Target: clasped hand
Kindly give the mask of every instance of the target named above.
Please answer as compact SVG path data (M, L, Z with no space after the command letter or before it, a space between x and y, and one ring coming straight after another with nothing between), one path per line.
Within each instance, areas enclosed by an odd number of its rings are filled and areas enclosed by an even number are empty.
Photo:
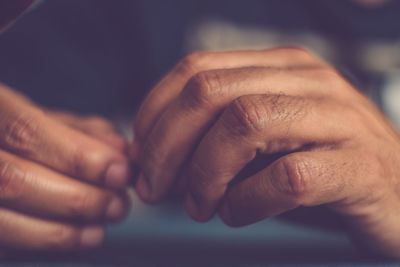
M171 191L186 191L185 206L188 213L196 221L208 221L216 212L229 226L243 226L301 207L323 206L333 211L349 224L349 232L359 244L378 253L400 257L400 184L400 157L399 134L371 102L360 93L334 69L304 50L293 48L279 48L264 51L216 52L201 52L192 54L180 62L150 93L139 110L134 127L136 139L133 156L141 170L136 186L139 196L145 201L151 203L160 202ZM255 166L252 173L248 171L248 166Z

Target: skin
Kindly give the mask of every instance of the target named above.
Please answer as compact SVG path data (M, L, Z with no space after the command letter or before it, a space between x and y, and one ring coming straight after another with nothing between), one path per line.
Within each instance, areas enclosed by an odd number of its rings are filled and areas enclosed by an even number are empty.
M104 237L104 227L108 223L120 220L128 209L124 188L127 183L130 171L126 153L126 143L110 122L98 117L80 117L75 115L41 109L23 96L13 91L4 85L0 86L0 257L5 257L11 252L26 250L54 252L69 252L89 249L100 245Z
M300 207L322 206L332 211L346 223L350 234L359 245L378 254L400 258L400 213L397 208L400 204L400 149L399 134L377 108L334 69L308 52L298 48L279 48L274 50L226 52L197 52L185 58L154 87L141 106L134 125L136 140L132 147L132 157L141 170L136 185L137 194L147 203L157 203L176 189L185 192L185 206L189 215L196 221L205 222L218 213L226 224L234 227L248 225Z

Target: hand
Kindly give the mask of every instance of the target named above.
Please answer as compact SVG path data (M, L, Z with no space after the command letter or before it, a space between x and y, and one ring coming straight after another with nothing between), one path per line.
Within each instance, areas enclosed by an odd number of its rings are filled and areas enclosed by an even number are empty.
M349 223L349 231L360 244L382 254L400 257L400 149L399 134L376 108L336 71L304 50L292 48L280 48L275 50L230 52L196 53L181 61L150 93L139 110L134 127L135 131L134 157L142 170L135 188L143 200L152 203L159 201L175 186L187 184L186 209L190 216L199 221L208 221L217 211L227 225L238 226L250 224L302 206L309 207L323 205L335 212Z
M129 149L127 141L122 137L118 129L112 123L105 119L101 117L95 116L85 116L77 115L72 113L61 111L46 110L45 113L50 117L55 120L64 124L71 128L75 129L104 143L109 145L122 153L127 153Z
M7 255L10 251L21 250L35 250L63 252L86 249L99 245L103 239L105 223L120 220L127 211L126 195L123 191L129 177L129 163L125 154L125 141L120 137L111 124L103 119L94 117L83 118L65 113L45 111L37 107L27 99L0 84L0 255Z

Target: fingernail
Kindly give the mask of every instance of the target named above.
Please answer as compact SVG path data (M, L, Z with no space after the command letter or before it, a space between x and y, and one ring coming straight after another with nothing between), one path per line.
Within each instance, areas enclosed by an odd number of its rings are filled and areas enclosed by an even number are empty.
M222 221L226 224L230 226L232 226L232 217L231 210L227 201L224 201L220 208L219 213L219 215Z
M82 230L80 239L80 243L81 247L87 249L96 247L100 245L104 239L105 233L103 227L97 226L90 226L92 227L87 227Z
M124 215L125 209L124 203L121 198L115 197L109 202L107 209L106 210L106 218L112 220L117 220L121 218Z
M151 193L151 189L147 179L146 178L143 174L144 173L140 173L136 184L136 191L141 198L146 201L149 200Z
M129 169L127 165L127 163L115 163L111 164L106 172L105 177L105 185L113 188L122 188L127 182L129 174Z
M191 194L189 192L186 197L185 206L185 208L187 212L193 219L197 219L199 214L199 209L197 204L195 200Z

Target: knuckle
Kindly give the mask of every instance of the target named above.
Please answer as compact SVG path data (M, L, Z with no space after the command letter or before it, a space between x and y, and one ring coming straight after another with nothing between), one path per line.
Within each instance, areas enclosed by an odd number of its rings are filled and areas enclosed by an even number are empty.
M232 134L241 136L250 134L265 133L264 130L268 127L285 127L288 131L290 128L291 122L301 120L308 111L310 102L301 97L293 97L280 94L276 94L272 95L250 95L239 97L230 104L222 117L222 123Z
M7 202L15 202L23 196L23 191L24 185L26 178L25 172L18 168L12 163L3 161L0 161L0 200Z
M291 47L286 47L282 48L282 52L285 52L292 56L293 58L307 60L314 59L314 57L310 51L305 48L297 46L293 46Z
M313 79L319 82L324 85L325 90L332 91L336 92L339 91L343 92L346 96L354 97L354 93L357 92L352 85L347 79L343 77L341 73L329 66L322 66L317 69L313 69ZM331 97L332 93L329 92Z
M52 229L48 236L49 238L46 244L45 245L46 249L50 250L61 251L71 251L79 247L80 238L79 237L79 232L78 230L68 226L63 225L59 225Z
M223 85L222 80L222 76L219 71L206 71L198 73L191 78L188 82L183 92L184 99L184 103L192 107L203 106L207 104L212 103L218 95L218 94L222 92Z
M282 57L289 59L290 64L291 62L292 67L300 66L319 67L325 66L327 65L306 48L295 46L286 46L282 47L279 47L271 50L278 55L282 55Z
M294 199L295 202L302 203L303 199L309 192L311 186L312 178L310 169L308 162L304 159L297 156L287 156L278 162L274 169L278 172L274 176L273 183L276 189L282 193L289 196Z
M325 82L327 82L332 85L342 85L344 84L344 80L340 74L337 71L332 68L328 67L322 67L317 71L318 75L319 79L320 79ZM332 86L333 88L337 88L337 86Z
M40 124L38 119L32 116L28 115L20 115L15 119L10 121L5 125L4 132L4 141L6 146L23 154L27 156L33 154L38 146L40 146L40 130L39 132Z
M207 68L209 60L209 53L207 52L198 51L190 54L185 57L179 62L178 66L178 70L180 70L183 74L188 76L192 76L198 72L203 70Z
M231 132L236 133L240 135L245 135L251 132L255 131L259 131L263 129L270 116L271 118L270 112L267 108L263 107L259 101L257 101L255 97L249 96L242 96L233 101L228 107L225 117L226 126L231 128Z

